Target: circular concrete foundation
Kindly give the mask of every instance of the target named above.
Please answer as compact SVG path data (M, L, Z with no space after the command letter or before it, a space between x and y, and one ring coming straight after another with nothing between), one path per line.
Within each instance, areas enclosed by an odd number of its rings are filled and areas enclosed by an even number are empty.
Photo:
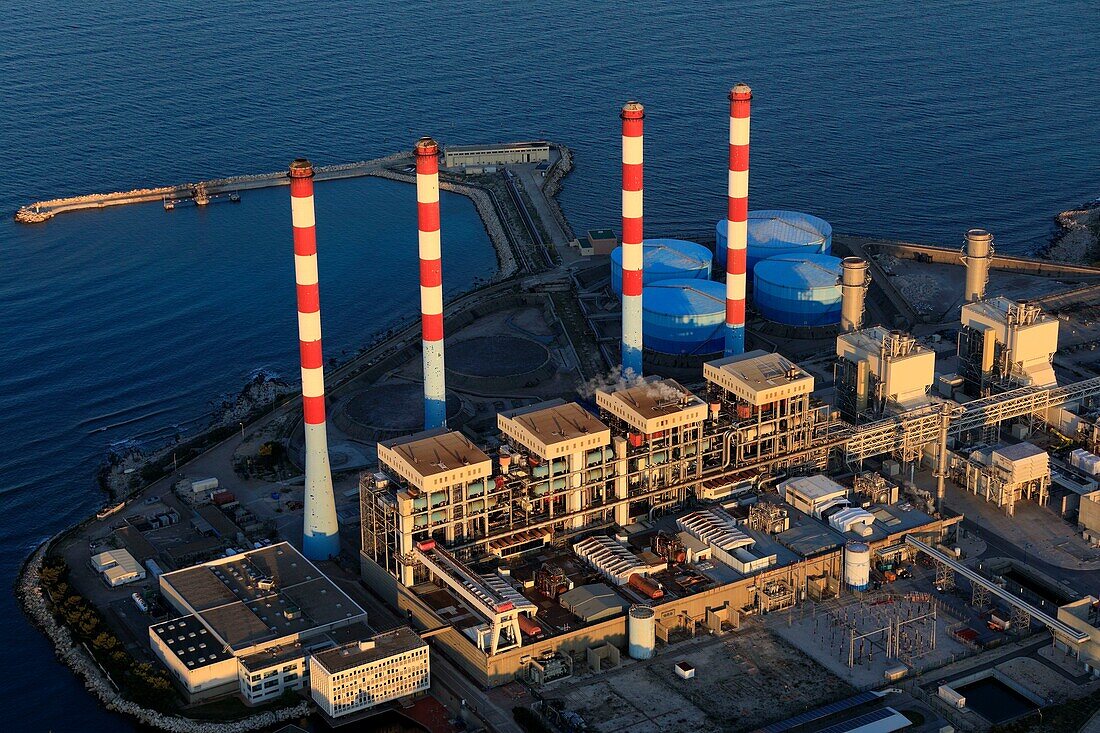
M543 345L531 339L508 335L480 336L447 344L445 357L447 377L452 386L463 387L484 393L536 385L541 381L552 378L556 370L549 350Z
M355 440L374 441L420 432L424 427L423 388L419 383L394 382L370 387L354 395L335 411L334 419L342 430ZM453 426L462 410L462 400L456 396L448 393L447 406L447 423Z

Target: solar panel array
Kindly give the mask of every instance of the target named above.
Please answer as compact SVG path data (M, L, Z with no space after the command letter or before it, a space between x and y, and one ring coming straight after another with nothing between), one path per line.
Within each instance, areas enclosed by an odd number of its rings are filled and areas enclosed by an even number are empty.
M846 733L867 725L887 719L897 714L892 708L886 707L870 712L820 730L818 733Z
M800 726L853 708L878 699L880 695L872 691L867 691L845 699L808 711L787 719L767 726L759 730L758 733L784 733Z

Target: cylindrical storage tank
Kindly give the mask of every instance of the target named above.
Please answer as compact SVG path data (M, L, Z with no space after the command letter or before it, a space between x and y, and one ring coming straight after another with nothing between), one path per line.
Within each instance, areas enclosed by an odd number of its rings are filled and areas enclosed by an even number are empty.
M632 659L641 660L651 659L655 653L656 640L655 629L655 612L650 606L635 605L628 610L628 654Z
M800 212L780 210L758 210L748 212L747 230L747 275L752 276L756 262L779 255L800 253L805 254L831 254L832 234L831 225L821 218ZM725 267L727 242L726 231L727 220L723 219L716 224L716 259L721 268Z
M864 591L868 588L870 580L871 551L867 544L860 542L851 542L846 545L844 553L844 580L850 589L856 591Z
M753 301L756 308L764 317L772 321L793 326L820 326L840 323L842 296L840 284L841 259L827 255L783 255L759 262L753 274Z
M709 280L693 279L669 279L643 288L643 343L646 348L668 354L709 354L721 352L724 346L725 288L723 284Z
M694 278L706 280L710 278L713 258L711 251L705 246L685 240L675 239L645 239L643 243L643 286L648 286L662 280ZM611 280L613 291L620 297L622 293L622 247L617 247L611 254L612 270Z

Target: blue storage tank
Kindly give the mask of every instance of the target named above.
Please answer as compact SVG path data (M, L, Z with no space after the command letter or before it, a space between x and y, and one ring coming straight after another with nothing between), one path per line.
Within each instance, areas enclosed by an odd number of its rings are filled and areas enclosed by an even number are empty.
M841 258L820 254L780 255L759 262L754 271L753 300L756 308L765 318L780 323L798 326L819 326L839 323L841 310L841 289L838 283L841 272Z
M831 254L832 232L831 225L821 218L800 212L779 210L758 210L748 212L747 233L747 275L752 276L756 262L772 257L785 254ZM716 258L719 268L724 270L726 262L726 219L721 219L716 226Z
M710 354L720 352L724 349L725 284L703 279L667 279L644 288L642 301L643 311L643 343L646 348L669 354Z
M713 256L708 248L697 243L678 239L644 239L643 244L643 287L663 280L673 278L682 279L687 278L710 279ZM611 286L615 294L622 296L622 250L621 246L614 249L611 256L612 266Z

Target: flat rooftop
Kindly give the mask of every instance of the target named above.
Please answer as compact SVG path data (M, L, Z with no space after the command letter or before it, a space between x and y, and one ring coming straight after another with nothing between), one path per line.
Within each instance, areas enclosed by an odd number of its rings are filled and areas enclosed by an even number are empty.
M812 392L814 380L812 376L792 361L780 354L755 350L747 353L710 361L704 363L704 375L707 380L755 404L770 402L779 397Z
M306 633L317 628L366 615L358 605L287 542L278 544L162 575L160 581L163 590L170 591L169 597L176 597L231 649L236 650L289 635Z
M408 627L401 627L391 631L376 635L368 641L359 641L346 644L313 654L313 659L332 675L350 669L421 648L427 649L427 644Z
M535 141L523 141L508 143L477 145L446 145L443 152L474 152L508 150L524 150L532 148L548 148L548 141L537 140Z
M189 669L199 669L232 658L232 654L227 651L221 641L214 637L197 617L193 614L152 625L150 629L175 656Z
M790 527L786 530L774 536L776 540L801 558L811 558L839 548L846 544L846 537L829 526L787 505Z
M895 336L900 335L908 339L913 338L908 334L899 334L881 325L874 326L838 336L838 342L842 341L847 343L853 350L866 353L877 353L881 351L884 342ZM927 352L927 348L917 341L913 340L910 342L910 350L901 357Z
M707 404L675 380L650 375L639 383L612 390L596 390L597 405L622 419L637 429L649 433L661 429L706 419Z
M467 466L489 462L490 458L476 445L462 433L441 428L438 428L409 435L378 442L380 454L387 450L403 461L407 467L423 478L427 478Z
M542 448L568 443L577 439L602 437L601 445L610 443L610 430L599 418L577 403L556 399L534 405L517 408L498 413L498 424L503 432L525 443L536 442Z

